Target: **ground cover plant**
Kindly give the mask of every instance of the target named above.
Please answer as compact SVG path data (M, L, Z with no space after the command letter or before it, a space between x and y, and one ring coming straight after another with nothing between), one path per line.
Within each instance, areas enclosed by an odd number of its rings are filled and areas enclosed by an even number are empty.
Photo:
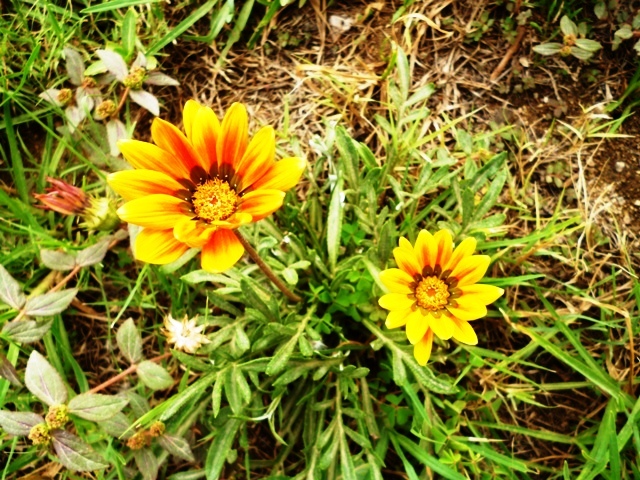
M0 478L287 479L485 478L630 479L640 478L636 352L640 299L638 243L640 212L637 148L637 53L634 49L636 7L612 2L476 2L472 8L463 1L383 2L160 2L117 0L109 2L12 2L2 14L2 113L0 143Z

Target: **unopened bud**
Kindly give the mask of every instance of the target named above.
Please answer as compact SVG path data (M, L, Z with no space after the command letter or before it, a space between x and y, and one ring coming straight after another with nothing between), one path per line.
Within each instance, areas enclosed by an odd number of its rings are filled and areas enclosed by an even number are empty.
M65 106L70 103L73 97L73 93L71 89L67 88L62 88L59 92L57 96L57 100L60 104L61 106Z
M50 406L47 414L45 418L47 426L51 429L57 429L61 428L69 421L68 410L67 405L63 404L59 405Z
M47 193L43 194L34 194L34 197L42 203L44 208L56 211L66 215L82 215L89 204L89 198L83 190L60 180L49 177L46 180L53 185L47 189Z
M124 78L123 84L130 89L137 90L141 89L144 79L146 75L146 69L138 66L131 69L129 74Z
M567 46L572 46L576 44L577 37L573 34L568 34L563 37L563 41L566 47Z
M561 56L565 57L570 55L572 50L570 45L565 45L559 52Z
M165 432L166 428L164 423L160 421L156 421L150 426L149 430L149 434L153 437L157 437L163 435Z
M116 213L116 207L113 200L105 197L95 198L90 196L89 205L85 210L83 214L83 222L81 226L87 229L92 230L110 231L117 227L120 223L120 220Z
M151 437L149 436L148 432L144 431L139 431L127 440L127 446L132 450L139 450L149 445L151 441Z
M113 115L116 111L117 107L115 103L111 100L105 100L99 104L96 108L95 113L95 119L101 120L109 117Z
M28 438L31 440L34 445L47 445L51 442L50 430L46 423L40 423L31 428Z

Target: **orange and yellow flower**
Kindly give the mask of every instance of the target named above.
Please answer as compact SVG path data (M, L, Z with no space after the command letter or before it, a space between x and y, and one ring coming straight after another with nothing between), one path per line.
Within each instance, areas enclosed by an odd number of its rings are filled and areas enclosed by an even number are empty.
M385 269L380 275L380 279L390 292L379 299L380 306L390 311L386 320L386 327L391 328L405 326L408 339L414 346L414 356L420 365L426 365L431 353L434 334L444 340L453 338L465 344L476 345L479 340L469 322L487 315L486 306L495 301L504 293L503 289L490 285L476 284L484 276L490 263L490 257L483 255L473 255L477 241L472 237L467 238L454 249L451 234L446 230L439 231L433 235L423 229L419 234L414 247L406 238L400 238L399 245L393 252L398 268Z
M111 187L128 201L117 211L120 218L129 223L143 227L136 240L136 259L155 264L165 264L177 260L188 248L202 248L201 259L203 270L221 272L233 266L243 256L244 248L232 230L240 226L263 219L282 206L285 192L297 184L306 165L303 159L292 157L275 162L275 135L273 127L265 126L249 141L247 112L243 104L233 103L220 123L211 108L202 106L190 99L184 107L183 116L185 135L173 125L156 117L150 131L155 144L132 140L119 142L119 148L124 156L135 169L112 174L107 178Z

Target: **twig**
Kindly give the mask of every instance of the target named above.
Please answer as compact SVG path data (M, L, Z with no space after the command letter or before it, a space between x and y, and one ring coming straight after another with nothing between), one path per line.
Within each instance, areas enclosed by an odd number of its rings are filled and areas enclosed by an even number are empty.
M67 276L65 277L53 287L51 288L49 292L54 292L60 289L67 284L70 280L74 278L81 269L83 267L79 266L75 266Z
M519 25L517 31L518 32L514 42L508 50L502 60L491 75L490 77L490 81L495 81L501 74L504 69L518 49L526 31L526 25Z
M131 374L136 372L139 364L133 364L120 373L106 381L100 384L87 392L91 394L96 393L116 383ZM171 352L164 353L166 354L155 357L150 360L152 362L157 363L171 356Z
M239 232L237 229L233 230L233 231L240 242L253 260L273 283L279 289L291 300L295 302L301 302L302 298L297 295L287 288L283 281L279 279L271 269L261 258L257 252Z
M126 87L121 98L119 103L115 111L111 116L116 117L119 113L123 107L127 97L130 90L130 88Z

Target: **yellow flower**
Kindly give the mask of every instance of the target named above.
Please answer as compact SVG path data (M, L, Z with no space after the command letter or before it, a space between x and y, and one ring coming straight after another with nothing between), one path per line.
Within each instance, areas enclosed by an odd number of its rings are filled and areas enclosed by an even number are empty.
M128 201L117 213L122 220L143 227L136 240L136 259L155 264L166 264L176 260L189 248L202 248L202 268L209 271L221 272L230 268L241 258L244 248L232 230L242 225L261 220L276 211L282 205L285 192L297 184L306 165L305 161L294 156L275 162L275 133L271 126L262 127L249 142L247 113L243 104L233 103L221 123L210 108L189 99L184 108L183 119L186 136L171 124L158 118L152 124L151 133L155 144L132 140L121 141L118 145L123 155L136 170L113 173L107 178L111 187Z
M443 340L453 338L465 344L477 345L477 337L469 322L485 316L487 312L486 306L498 299L505 292L501 288L477 283L485 274L490 262L490 257L483 255L472 255L477 241L472 237L465 239L454 250L451 234L445 230L432 234L422 229L414 246L404 237L400 238L399 247L393 251L398 267L381 271L380 280L392 292L379 298L380 306L390 311L386 320L387 329L406 326L407 337L414 346L414 356L420 365L426 365L431 353L434 334Z

